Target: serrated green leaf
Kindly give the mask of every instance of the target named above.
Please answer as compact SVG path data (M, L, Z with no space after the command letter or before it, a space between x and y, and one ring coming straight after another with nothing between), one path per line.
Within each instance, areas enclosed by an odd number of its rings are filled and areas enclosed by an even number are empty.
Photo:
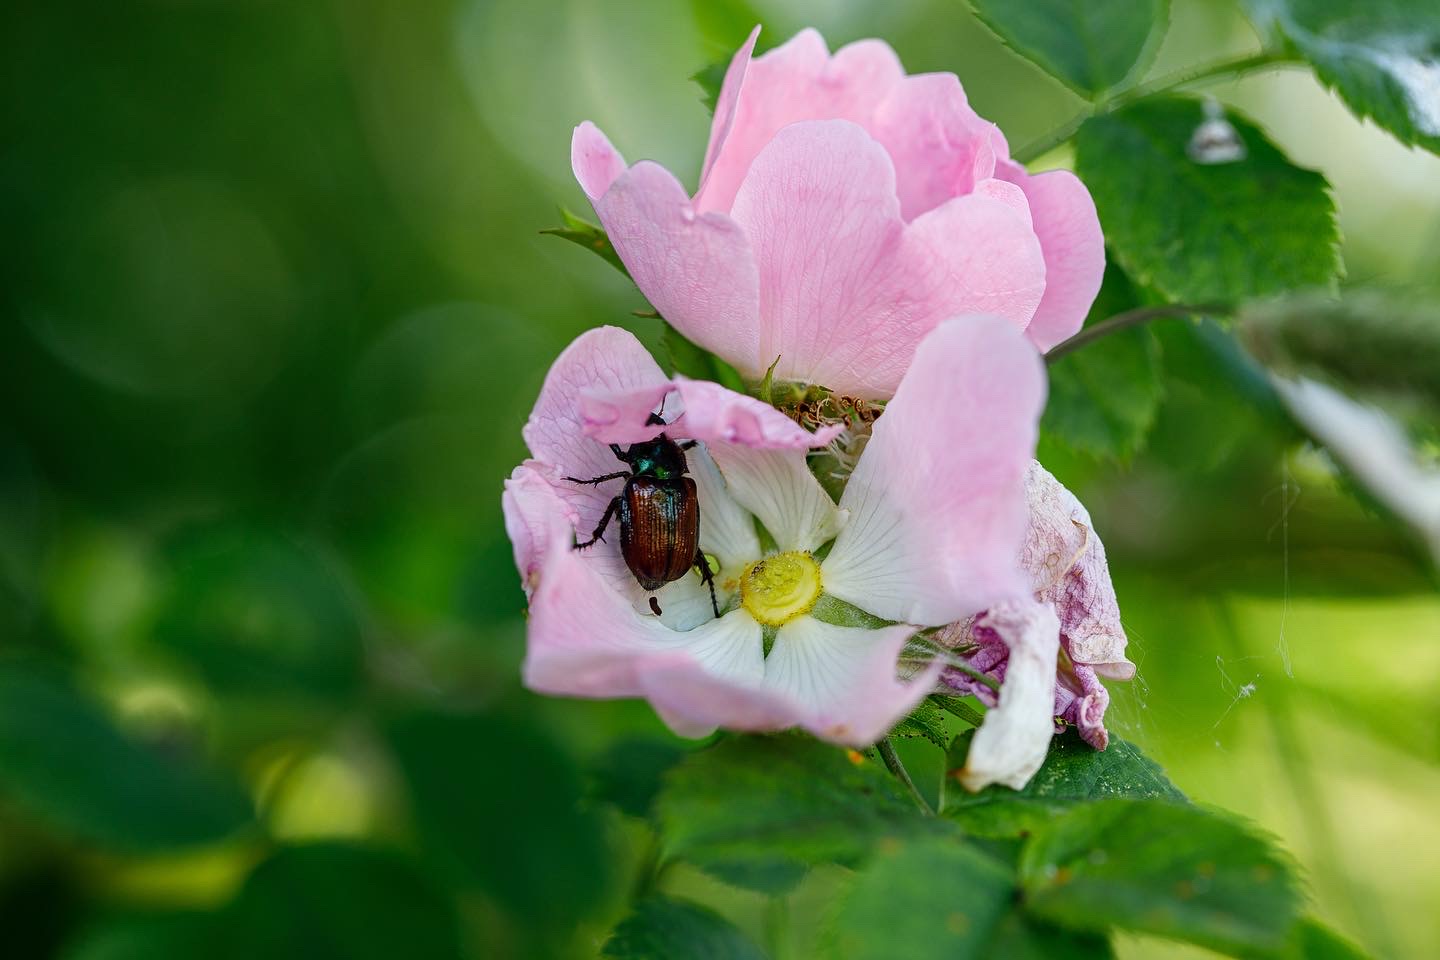
M1106 960L1113 955L1106 937L1088 931L1067 930L1025 914L1020 905L1015 875L1006 865L1009 853L998 859L981 844L972 843L957 832L941 831L883 843L847 889L827 937L835 955L845 960L896 957L944 960L1003 958L1007 960Z
M1440 6L1430 0L1370 0L1361 4L1344 0L1247 0L1246 6L1260 31L1282 36L1311 63L1322 83L1335 90L1355 114L1372 120L1407 145L1421 145L1433 152L1440 152L1440 34Z
M662 330L661 344L672 374L680 374L690 378L711 381L741 393L749 392L742 376L729 364L690 341L667 323Z
M1022 909L1016 908L1007 913L993 933L985 957L1002 958L1012 960L1109 960L1115 956L1110 943L1103 934L1065 929L1028 916Z
M1139 326L1113 333L1057 358L1048 367L1050 387L1041 430L1068 447L1096 458L1127 459L1141 449L1157 414L1163 391L1159 343L1149 326ZM1139 300L1122 270L1111 261L1106 267L1104 282L1086 326L1139 306Z
M1081 805L1035 831L1021 856L1020 875L1030 913L1066 927L1102 932L1113 926L1183 940L1222 951L1282 950L1297 916L1302 899L1289 861L1251 827L1227 816L1161 800L1112 799Z
M1304 917L1292 929L1286 948L1278 954L1257 954L1257 956L1266 956L1272 960L1368 960L1368 955L1357 946L1312 918Z
M11 664L0 667L0 793L65 832L121 851L146 851L179 848L212 842L228 837L252 823L250 803L238 784L219 773L156 751L126 735L96 706L65 685L25 666Z
M1184 98L1152 98L1085 122L1076 136L1076 170L1092 192L1110 245L1128 274L1139 283L1181 303L1228 303L1303 287L1332 285L1340 271L1334 205L1323 175L1296 166L1250 122L1232 114L1230 118L1247 150L1245 159L1223 164L1198 164L1189 157L1186 146L1203 116L1200 101Z
M928 700L923 702L913 711L899 722L891 732L891 736L910 739L925 738L943 750L948 748L950 741L949 729L942 709Z
M736 736L692 755L670 772L656 805L667 855L684 859L731 882L769 891L791 886L807 866L823 862L854 863L865 855L876 840L913 830L919 818L913 801L879 764L852 753L799 736L783 735L771 737Z
M582 218L561 206L560 213L564 222L564 226L540 230L542 234L556 236L570 241L600 256L628 278L629 273L603 228Z
M882 845L844 894L830 934L835 954L844 960L891 960L900 956L910 960L957 960L996 956L988 947L1016 897L1015 880L1009 869L954 836L892 841Z
M221 958L267 957L276 960L315 960L320 957L350 960L460 960L462 954L454 905L414 864L394 853L337 843L284 848L255 869L222 920L226 935L215 947Z
M977 836L996 837L1015 836L1032 832L1076 804L1108 798L1152 798L1184 803L1186 797L1166 778L1160 768L1130 743L1113 736L1106 750L1097 752L1072 729L1054 738L1044 764L1022 791L996 785L972 794L960 787L953 774L962 769L974 734L971 730L957 736L948 753L945 785L942 795L942 814Z
M614 931L602 950L602 956L616 960L764 960L764 954L746 935L727 920L705 907L657 895L637 904L634 910Z
M978 17L1012 48L1082 95L1093 95L1118 85L1127 77L1141 70L1151 62L1168 25L1169 9L1168 0L1002 0L970 0Z

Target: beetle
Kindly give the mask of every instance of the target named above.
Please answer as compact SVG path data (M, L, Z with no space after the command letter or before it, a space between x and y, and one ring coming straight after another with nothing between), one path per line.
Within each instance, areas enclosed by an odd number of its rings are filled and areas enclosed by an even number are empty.
M577 484L596 485L624 477L624 488L609 503L590 539L574 547L582 550L603 539L605 531L612 519L618 515L621 533L621 553L630 572L646 591L653 591L684 576L692 567L698 567L703 581L708 585L715 617L720 616L714 583L714 572L699 545L699 508L696 484L689 476L685 450L695 447L695 440L678 443L662 432L653 439L623 447L616 444L609 445L616 458L631 468L588 479L564 478ZM657 414L651 412L646 425L665 425L665 421ZM651 610L658 616L662 612L654 595L648 598Z

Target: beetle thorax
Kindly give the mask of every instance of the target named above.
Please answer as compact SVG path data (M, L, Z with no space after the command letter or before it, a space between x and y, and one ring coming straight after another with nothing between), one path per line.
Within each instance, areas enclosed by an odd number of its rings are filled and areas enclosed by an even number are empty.
M654 440L633 444L628 449L626 459L635 475L652 477L663 480L676 478L688 472L688 466L684 453L674 441L662 434Z

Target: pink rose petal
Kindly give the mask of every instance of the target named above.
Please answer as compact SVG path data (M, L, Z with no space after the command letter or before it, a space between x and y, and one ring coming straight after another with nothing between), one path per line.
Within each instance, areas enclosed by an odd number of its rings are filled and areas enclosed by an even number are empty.
M1047 381L1037 352L1010 323L999 318L975 316L948 321L925 338L895 396L881 416L839 503L851 513L823 566L825 590L882 618L920 624L945 624L1030 592L1018 560L1028 522L1023 479L1033 453Z

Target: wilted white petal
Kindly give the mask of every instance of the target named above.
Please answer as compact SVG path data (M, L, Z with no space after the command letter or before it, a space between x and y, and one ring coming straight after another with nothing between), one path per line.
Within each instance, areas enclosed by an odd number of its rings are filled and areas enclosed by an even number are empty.
M1060 623L1051 605L1028 600L996 605L979 620L976 626L993 630L1009 648L1009 657L998 705L988 711L971 744L965 767L959 773L960 782L969 790L976 791L996 782L1021 790L1044 761L1054 730L1054 707Z

